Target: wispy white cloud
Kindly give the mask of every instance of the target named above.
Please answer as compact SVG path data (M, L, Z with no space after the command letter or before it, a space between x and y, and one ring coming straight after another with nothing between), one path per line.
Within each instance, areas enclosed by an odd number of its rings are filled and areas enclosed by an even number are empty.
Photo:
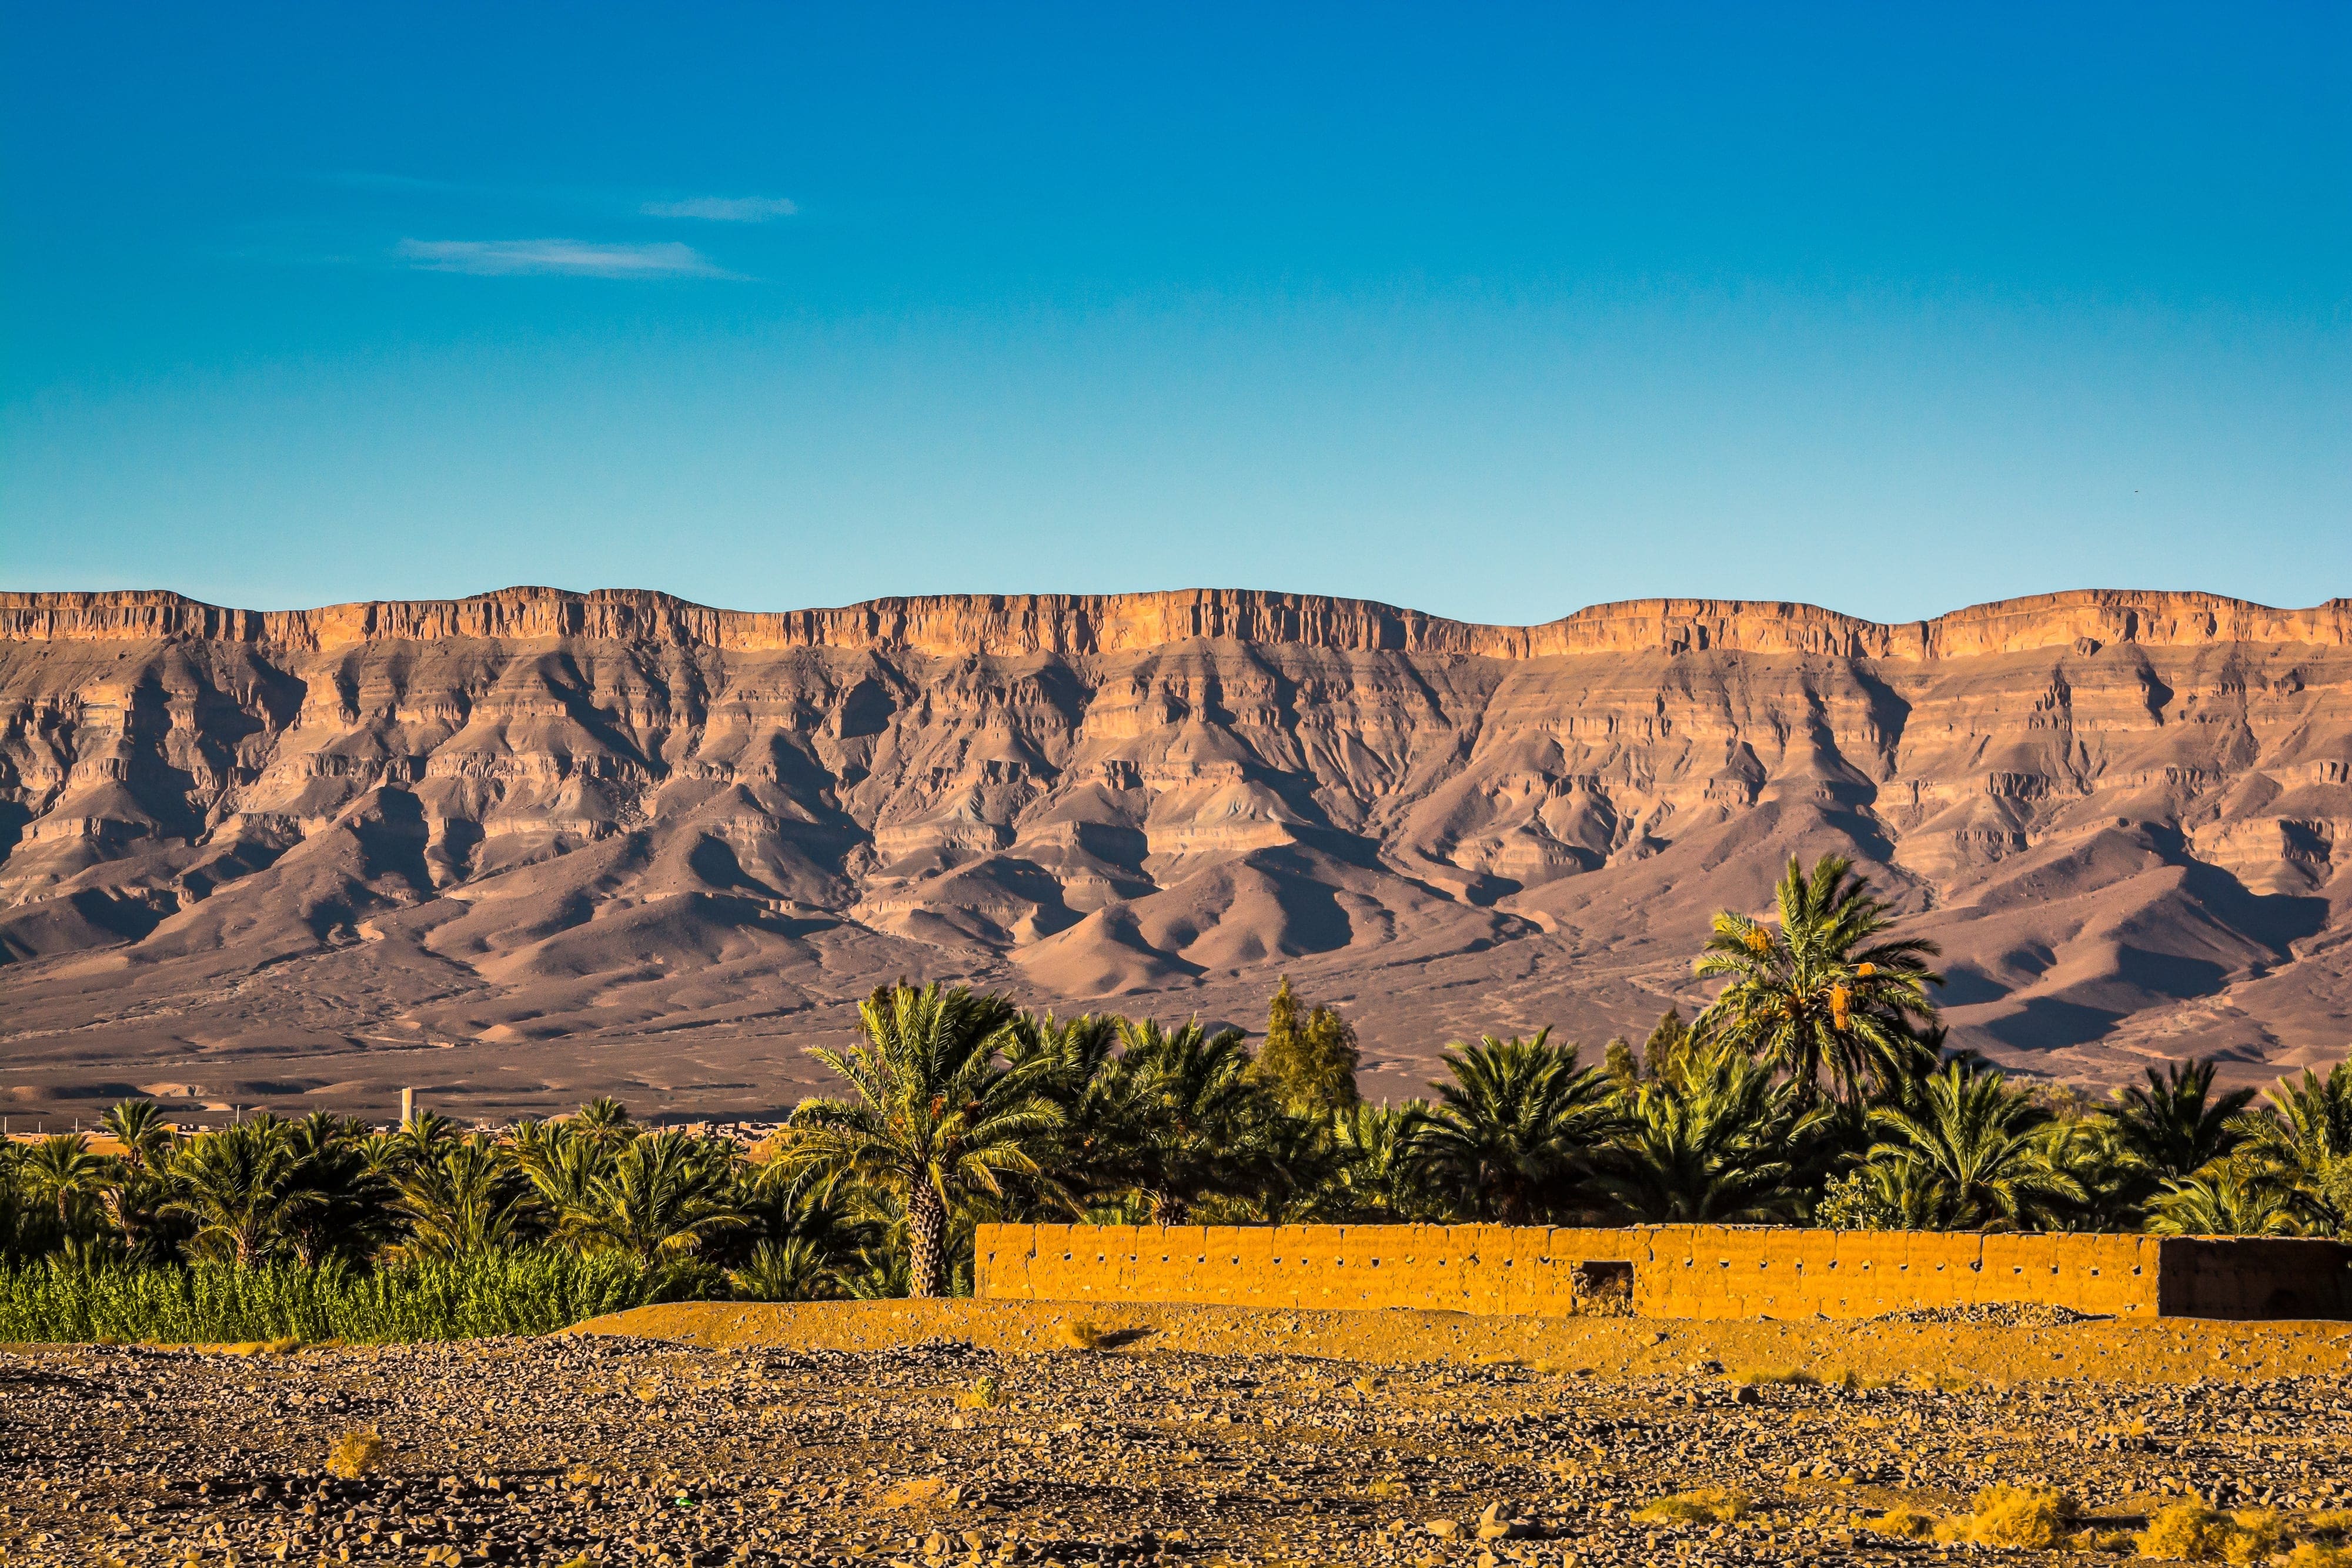
M731 197L702 196L670 202L648 202L639 209L643 214L653 217L695 219L730 223L761 223L795 214L799 211L795 203L782 197Z
M719 278L738 278L693 248L680 243L618 244L554 238L498 241L403 239L394 253L418 269L486 276L562 275L630 279L696 277Z

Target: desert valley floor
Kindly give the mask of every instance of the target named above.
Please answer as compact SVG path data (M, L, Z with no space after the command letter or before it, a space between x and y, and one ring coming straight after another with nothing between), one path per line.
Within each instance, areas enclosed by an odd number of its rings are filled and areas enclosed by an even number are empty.
M2056 1486L2076 1506L2056 1547L2001 1553L2011 1563L2094 1562L2126 1552L2153 1514L2199 1498L2243 1536L2326 1551L2352 1521L2352 1324L1953 1319L1835 1324L1473 1318L1441 1312L1255 1312L1220 1308L891 1302L648 1308L558 1339L382 1348L16 1348L0 1354L0 1561L12 1564L771 1564L774 1563L1590 1564L1909 1563L1943 1552L1931 1534L1991 1482ZM330 1445L356 1427L383 1440L375 1467L352 1479L325 1473ZM1696 1494L1675 1519L1650 1508L1674 1493Z

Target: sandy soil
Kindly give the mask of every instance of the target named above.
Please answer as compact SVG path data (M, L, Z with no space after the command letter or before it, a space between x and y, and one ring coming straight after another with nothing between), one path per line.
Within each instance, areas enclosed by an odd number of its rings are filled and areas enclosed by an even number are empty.
M1065 1323L1087 1320L1127 1339L1127 1351L1227 1355L1297 1354L1387 1366L1512 1359L1603 1379L1671 1375L1696 1361L1719 1360L1727 1374L1804 1371L1832 1381L1850 1371L1861 1378L1946 1377L1975 1382L2086 1378L2125 1385L2344 1375L2352 1370L2352 1322L2227 1323L2177 1320L2094 1320L2048 1326L1997 1322L1713 1322L1486 1317L1439 1311L1271 1312L1209 1305L1085 1305L950 1301L764 1305L694 1303L650 1308L583 1325L580 1332L625 1332L720 1349L773 1345L866 1352L939 1335L967 1340L981 1348L1015 1355L1059 1346Z
M2087 1562L2189 1493L2229 1508L2275 1510L2289 1536L2332 1540L2328 1511L2352 1507L2351 1325L1538 1322L1425 1312L1261 1313L1218 1308L1071 1309L1035 1303L647 1308L553 1340L235 1354L218 1348L23 1347L0 1352L0 1563L34 1563L698 1564L1339 1563L1459 1565L1918 1561L1901 1511L1949 1516L1990 1480L2060 1485L2082 1505L2063 1549L2005 1554L2010 1563ZM1735 1518L1672 1524L1640 1517L1662 1495L1710 1486L1738 1496ZM325 1473L329 1445L356 1427L383 1439L378 1463L352 1479ZM1810 1368L1829 1383L1743 1380Z

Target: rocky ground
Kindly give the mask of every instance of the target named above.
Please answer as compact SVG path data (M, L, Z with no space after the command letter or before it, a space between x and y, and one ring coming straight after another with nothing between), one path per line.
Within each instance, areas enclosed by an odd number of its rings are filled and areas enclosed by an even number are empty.
M2282 1553L2297 1539L2334 1541L2352 1505L2352 1411L2338 1326L2296 1332L2338 1349L2326 1371L2252 1376L2203 1355L2175 1379L1969 1378L1923 1364L1907 1382L1856 1375L1802 1382L1709 1343L1708 1324L1608 1326L1630 1344L1686 1359L1671 1367L1424 1356L1410 1343L1367 1360L1269 1349L1187 1349L1187 1335L1035 1310L989 1314L996 1347L938 1334L859 1350L757 1343L737 1310L731 1346L614 1335L380 1349L21 1347L0 1352L0 1560L9 1564L504 1563L1422 1563L1456 1565L1923 1561L1945 1548L1921 1537L1991 1481L2052 1483L2081 1503L2063 1550L2009 1553L2011 1562L2053 1562L2134 1549L2126 1531L2192 1492L2226 1509L2275 1511ZM355 1428L382 1437L373 1465L353 1479L327 1473L331 1446ZM1662 1496L1716 1488L1679 1521L1643 1516ZM1312 1314L1261 1314L1296 1340ZM835 1310L871 1327L880 1304ZM2263 1329L2215 1331L2235 1345Z

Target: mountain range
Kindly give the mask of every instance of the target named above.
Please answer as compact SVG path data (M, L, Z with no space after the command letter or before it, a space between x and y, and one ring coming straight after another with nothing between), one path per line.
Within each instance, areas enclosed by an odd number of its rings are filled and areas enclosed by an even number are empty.
M1032 1006L1261 1024L1279 976L1357 1023L1374 1093L1418 1092L1450 1040L1548 1027L1589 1047L1704 1001L1690 962L1717 908L1762 912L1789 858L1850 854L1912 931L1940 943L1952 1038L2018 1070L2097 1087L2180 1054L2219 1054L2236 1079L2339 1059L2352 1031L2352 599L2292 611L2190 592L2068 591L1888 625L1796 603L1664 600L1601 605L1535 627L1474 625L1366 601L1257 591L911 598L781 614L717 611L650 591L513 589L470 598L253 612L157 591L0 594L0 1107L56 1117L138 1092L184 1103L382 1112L407 1084L450 1112L502 1116L614 1091L643 1111L767 1113L815 1082L805 1047L843 1038L866 991L902 977L1005 989Z

